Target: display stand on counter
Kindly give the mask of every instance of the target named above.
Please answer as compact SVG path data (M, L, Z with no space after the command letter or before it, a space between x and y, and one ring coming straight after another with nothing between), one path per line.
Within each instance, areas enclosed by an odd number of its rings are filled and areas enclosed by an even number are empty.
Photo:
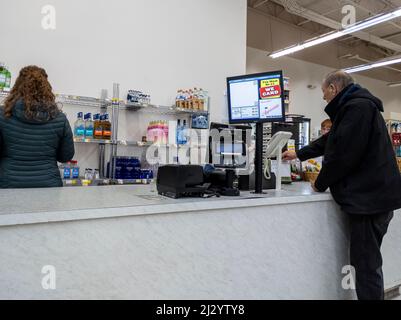
M401 173L401 120L387 120L387 127L390 135L394 150L395 154L396 154L398 166Z

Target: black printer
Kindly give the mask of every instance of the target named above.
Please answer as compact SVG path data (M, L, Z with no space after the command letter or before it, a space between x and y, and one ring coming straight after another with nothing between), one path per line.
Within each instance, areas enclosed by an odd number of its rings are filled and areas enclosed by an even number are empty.
M240 192L238 186L238 178L233 170L218 170L214 169L205 173L203 167L198 165L166 165L159 168L157 176L157 189L159 194L165 196L172 198L191 197L218 196L239 196Z
M204 183L204 178L203 167L198 165L166 165L159 168L157 176L157 189L159 194L172 198L189 197L201 197L205 195L210 185Z

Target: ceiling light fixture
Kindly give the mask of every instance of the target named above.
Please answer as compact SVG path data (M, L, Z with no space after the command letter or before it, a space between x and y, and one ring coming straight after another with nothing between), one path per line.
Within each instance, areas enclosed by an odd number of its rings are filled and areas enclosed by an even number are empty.
M387 84L387 86L392 87L397 87L401 86L401 81L399 82L392 82Z
M393 19L401 16L401 8L389 13L376 16L363 21L342 30L329 33L306 41L297 45L281 50L274 52L268 56L272 58L277 58L294 53L313 46L329 41L336 39L348 34L354 33L373 26Z
M347 73L354 73L364 71L389 65L401 63L401 56L397 56L390 59L386 59L371 63L357 66L344 69Z

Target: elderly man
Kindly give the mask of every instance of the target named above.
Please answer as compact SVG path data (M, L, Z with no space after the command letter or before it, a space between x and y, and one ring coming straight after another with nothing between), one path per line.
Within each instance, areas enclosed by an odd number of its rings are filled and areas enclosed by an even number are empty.
M284 152L283 160L292 160L298 158L302 161L324 155L324 159L322 169L317 179L312 185L313 189L318 192L323 192L330 188L333 197L350 219L351 232L350 239L350 259L356 273L356 290L359 300L382 300L384 296L384 285L382 269L382 258L380 250L383 238L387 231L389 223L393 216L393 211L401 207L401 177L398 169L394 152L384 119L380 113L384 111L382 102L367 90L356 84L350 75L341 70L330 73L325 79L322 85L323 97L328 104L325 111L329 116L333 124L331 131L298 152Z

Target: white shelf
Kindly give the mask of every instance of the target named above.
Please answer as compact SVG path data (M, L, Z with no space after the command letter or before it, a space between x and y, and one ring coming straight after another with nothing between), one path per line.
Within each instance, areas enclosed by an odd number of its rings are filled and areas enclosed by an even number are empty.
M165 106L149 104L133 104L121 102L119 106L123 109L135 111L141 111L150 113L154 113L170 115L185 114L189 114L208 115L209 113L208 111L202 110L197 110L177 108L174 106Z
M117 144L111 140L98 139L86 138L80 138L74 137L74 142L77 143L83 143L100 144Z
M110 140L88 139L78 138L74 137L74 142L77 143L99 144L115 144L123 146L144 147L156 146L159 147L165 147L169 148L176 147L180 148L184 147L197 148L205 148L208 146L204 145L193 145L189 146L185 144L186 145L168 144L161 144L149 142L133 141L123 140L119 140L116 142L114 142Z

